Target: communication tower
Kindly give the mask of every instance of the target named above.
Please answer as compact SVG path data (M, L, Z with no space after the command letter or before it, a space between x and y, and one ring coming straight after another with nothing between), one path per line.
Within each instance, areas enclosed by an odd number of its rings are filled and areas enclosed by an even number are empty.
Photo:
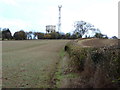
M61 11L62 5L59 5L58 7L59 11L58 24L58 32L61 32Z

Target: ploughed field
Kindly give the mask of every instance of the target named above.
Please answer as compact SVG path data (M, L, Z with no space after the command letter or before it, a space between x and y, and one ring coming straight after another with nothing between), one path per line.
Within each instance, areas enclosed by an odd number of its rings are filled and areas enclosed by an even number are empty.
M60 51L64 48L65 44L70 40L26 40L24 41L3 41L2 44L2 87L5 88L42 88L46 88L51 87L51 82L50 82L52 78L58 63L60 59Z

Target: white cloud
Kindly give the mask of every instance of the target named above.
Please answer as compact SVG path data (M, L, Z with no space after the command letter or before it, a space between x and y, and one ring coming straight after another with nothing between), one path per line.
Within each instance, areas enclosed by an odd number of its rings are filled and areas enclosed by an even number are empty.
M19 7L14 10L10 10L11 14L10 12L7 17L7 15L5 15L3 20L1 20L0 25L3 25L3 27L9 27L14 28L14 27L18 30L23 28L24 29L32 29L36 30L45 31L45 26L49 24L57 25L58 23L58 5L62 5L61 13L62 17L62 27L61 27L63 32L71 32L73 28L74 21L78 21L83 20L90 23L94 25L101 30L104 34L108 34L109 36L116 35L117 35L118 31L118 12L117 8L118 0L1 0L0 2L6 3L6 4ZM16 10L19 10L18 14L17 12L16 14ZM12 18L10 17L8 16L12 16ZM2 11L3 13L5 12L3 11ZM16 16L13 15L15 14ZM1 16L0 18L2 18Z
M23 21L24 20L16 19L8 19L2 18L0 22L0 27L3 28L9 28L11 31L13 33L22 29L26 31L27 31L27 28L29 31L30 27L28 26L31 26L31 23Z

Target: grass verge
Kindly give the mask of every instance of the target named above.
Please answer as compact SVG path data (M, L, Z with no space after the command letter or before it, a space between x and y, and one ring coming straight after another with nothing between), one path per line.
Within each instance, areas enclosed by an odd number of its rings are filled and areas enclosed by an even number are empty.
M63 48L60 52L60 54L59 54L61 59L60 60L60 61L57 67L56 72L55 71L53 82L54 80L54 87L57 88L62 88L69 87L69 84L72 82L68 81L74 78L78 78L79 76L79 74L74 72L72 72L71 68L72 67L68 65L70 65L70 60L67 56L67 54L64 50Z

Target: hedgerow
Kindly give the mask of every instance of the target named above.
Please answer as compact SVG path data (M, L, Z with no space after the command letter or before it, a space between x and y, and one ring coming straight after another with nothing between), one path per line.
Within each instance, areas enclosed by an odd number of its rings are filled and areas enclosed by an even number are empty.
M72 41L68 43L67 44L65 47L65 51L67 51L70 57L71 62L70 65L75 67L74 68L78 71L80 71L82 80L86 80L85 84L89 86L90 87L120 87L120 61L119 50L120 52L119 46L108 46L99 48L91 47L83 47L79 45L74 41Z

